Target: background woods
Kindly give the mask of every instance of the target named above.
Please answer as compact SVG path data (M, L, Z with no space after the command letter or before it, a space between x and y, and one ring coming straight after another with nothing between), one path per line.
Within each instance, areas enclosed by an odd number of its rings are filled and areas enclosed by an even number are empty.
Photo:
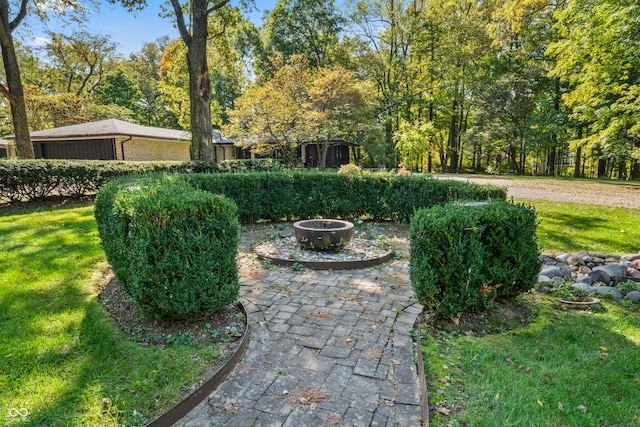
M464 2L460 0L362 0L358 1L280 0L260 20L248 18L253 6L239 8L225 2L195 2L191 5L174 2L163 12L180 30L180 38L150 41L125 58L108 35L92 33L71 17L92 12L72 3L56 12L37 2L0 2L0 39L3 51L1 133L15 135L19 156L29 158L28 132L108 117L121 118L145 125L192 130L192 159L211 159L211 130L219 128L239 145L258 154L268 152L295 164L298 146L316 143L322 168L322 154L336 140L352 142L356 162L368 167L402 164L412 170L587 176L640 180L640 6L630 0L567 0L560 2L529 0ZM52 33L44 47L32 47L26 31L15 34L25 16L51 17L55 13L71 16L65 32ZM124 0L118 3L133 10L145 3Z

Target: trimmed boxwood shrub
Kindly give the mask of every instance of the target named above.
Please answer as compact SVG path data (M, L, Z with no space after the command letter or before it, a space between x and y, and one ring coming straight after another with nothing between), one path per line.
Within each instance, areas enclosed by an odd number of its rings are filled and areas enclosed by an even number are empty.
M440 317L455 318L465 310L487 308L496 297L513 296L530 289L535 285L540 268L536 231L536 212L528 206L501 201L492 201L487 203L447 204L418 211L411 219L410 239L411 245L410 272L411 282L419 302Z
M141 175L153 172L186 173L234 173L256 171L273 171L282 169L281 162L272 159L246 160L234 160L218 162L195 161L181 162L164 161L150 162L72 160L40 160L0 160L0 200L14 201L45 197L50 195L75 196L93 194L109 181L115 178L130 175Z
M239 226L236 206L232 201L222 196L195 189L178 176L152 176L139 179L128 178L111 182L100 191L96 199L95 212L99 231L107 257L124 289L148 316L156 318L191 319L206 316L236 300L239 290L236 260Z
M184 177L196 188L227 196L235 201L239 209L240 222L249 223L259 220L275 220L322 217L331 218L343 218L366 217L377 220L395 220L408 221L413 213L418 209L458 200L469 200L506 199L505 188L456 181L435 179L426 175L396 176L384 174L364 174L352 175L298 171L285 172L222 174L189 174Z

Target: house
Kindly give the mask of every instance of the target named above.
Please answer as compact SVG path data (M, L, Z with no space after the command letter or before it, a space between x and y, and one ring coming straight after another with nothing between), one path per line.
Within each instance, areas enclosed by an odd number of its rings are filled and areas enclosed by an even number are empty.
M137 161L164 160L190 160L190 152L191 134L185 131L144 126L115 119L110 119L99 121L79 124L32 132L31 137L34 149L35 158L54 159L132 160ZM220 143L223 151L225 144ZM7 139L15 139L13 135Z
M14 148L8 144L8 140L0 139L0 158L4 158L13 157Z

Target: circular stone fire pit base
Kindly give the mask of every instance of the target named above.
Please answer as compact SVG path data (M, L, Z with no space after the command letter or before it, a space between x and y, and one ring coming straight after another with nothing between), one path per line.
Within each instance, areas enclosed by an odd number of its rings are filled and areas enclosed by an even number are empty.
M311 269L320 270L335 270L364 268L381 264L391 259L392 255L391 251L380 246L377 240L361 238L352 238L349 244L340 252L326 252L301 249L294 236L276 239L255 245L253 249L260 259L268 259L278 265L290 266L297 263Z

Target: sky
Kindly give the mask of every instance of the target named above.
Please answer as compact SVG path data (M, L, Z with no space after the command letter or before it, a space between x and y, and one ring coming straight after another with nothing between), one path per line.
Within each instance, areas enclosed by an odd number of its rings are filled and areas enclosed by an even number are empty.
M108 35L117 45L117 51L125 57L132 53L140 50L145 43L154 41L160 37L166 35L173 39L178 38L179 34L171 19L159 17L160 7L166 0L147 0L147 6L144 10L136 12L129 12L123 7L119 5L114 5L103 0L97 9L91 10L86 23L86 28L90 33ZM27 44L33 46L41 46L47 39L47 33L51 31L69 35L75 30L81 29L73 25L65 26L53 20L46 25L32 17L25 22L29 25L30 31L23 30L20 34L20 38ZM258 25L261 24L261 18L264 10L272 10L277 0L256 0L255 5L258 10L251 13L251 20Z

